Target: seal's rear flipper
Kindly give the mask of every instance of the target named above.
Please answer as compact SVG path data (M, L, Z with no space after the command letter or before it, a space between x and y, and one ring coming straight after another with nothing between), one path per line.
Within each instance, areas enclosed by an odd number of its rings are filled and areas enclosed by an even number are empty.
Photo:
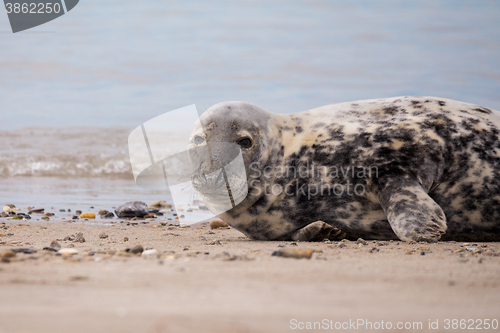
M447 228L445 214L439 205L430 197L417 180L409 176L402 176L388 179L380 194L380 202L383 209L395 234L402 240L407 241L420 241L435 242L444 234Z
M346 234L340 230L331 226L326 223L322 221L317 221L306 226L298 230L291 234L291 239L297 241L322 241L326 239L333 240L339 240L345 238Z

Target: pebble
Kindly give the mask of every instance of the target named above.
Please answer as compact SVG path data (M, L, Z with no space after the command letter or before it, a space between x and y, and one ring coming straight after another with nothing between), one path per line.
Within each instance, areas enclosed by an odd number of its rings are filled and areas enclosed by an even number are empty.
M100 210L99 210L98 214L102 216L102 215L106 215L109 211L102 209Z
M128 202L120 206L115 210L115 214L120 218L135 217L143 217L150 214L149 213L148 207L144 202L136 201L131 201L133 202Z
M80 232L76 234L73 241L75 242L79 242L81 243L85 242L85 237L84 239L83 233Z
M80 214L80 218L86 218L95 219L96 216L95 213L91 212L86 212L88 213L84 213Z
M37 251L32 249L26 248L19 248L15 249L10 250L16 253L32 254L37 252Z
M15 252L11 250L6 250L8 251L5 251L0 254L0 258L4 259L5 258L11 258L16 256L16 253Z
M172 208L172 206L171 204L167 204L165 200L159 200L150 204L149 207L158 208Z
M106 219L110 218L114 218L115 216L113 212L109 212L103 215L101 215L101 217Z
M124 237L124 240L122 241L126 242L130 240L129 239L128 237Z
M303 258L310 259L314 251L310 248L302 249L298 248L292 249L288 248L285 248L274 251L271 256L276 256L288 258L294 258L299 259Z
M40 214L44 212L44 208L40 208L38 209L33 209L29 210L28 214L36 213L40 213Z
M75 215L71 218L74 219L78 219L80 218L76 215Z
M363 240L365 239L359 238L358 238L356 242L358 244L366 245L368 244L367 241Z
M214 220L216 219L212 220L209 223L211 229L215 229L228 227L228 226L224 221L220 220Z
M82 211L81 210L77 210L74 212L78 215L82 214Z
M150 249L148 250L144 250L141 255L144 256L157 256L158 254L158 250L154 249Z
M108 238L108 236L104 231L100 233L99 236L100 239L104 239Z
M133 254L138 254L143 252L144 250L142 246L140 245L138 245L132 248L127 252L129 252Z
M51 219L47 216L42 216L41 219L47 221L49 221Z
M15 212L20 210L20 209L15 207L15 205L10 204L3 206L3 212L7 213L11 212Z
M73 248L63 248L58 251L58 253L59 253L63 255L71 255L78 254L78 250Z
M45 247L41 250L53 252L58 252L58 250L54 248L50 247Z

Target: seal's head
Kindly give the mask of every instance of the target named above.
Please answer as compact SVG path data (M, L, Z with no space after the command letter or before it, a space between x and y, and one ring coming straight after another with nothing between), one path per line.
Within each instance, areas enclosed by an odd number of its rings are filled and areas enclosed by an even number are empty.
M251 178L255 178L256 169L252 167L252 163L257 162L265 165L271 159L276 139L276 128L273 124L274 115L252 104L244 102L224 102L213 106L203 113L192 132L189 149L194 169L191 179L193 187L201 194L210 209L207 199L217 201L217 196L228 195L227 184L232 184L230 191L238 191L238 187L247 189L247 183ZM241 167L240 172L231 172L226 168L226 172L217 172L239 157L240 153L244 163ZM242 204L248 203L258 198L246 198ZM238 183L242 186L232 186ZM231 194L237 197L237 192Z

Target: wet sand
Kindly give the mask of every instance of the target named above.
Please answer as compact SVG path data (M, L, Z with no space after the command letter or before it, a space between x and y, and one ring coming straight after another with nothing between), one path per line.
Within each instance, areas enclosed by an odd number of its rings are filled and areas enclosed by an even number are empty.
M312 331L298 328L319 322L325 326L317 331L370 331L368 324L336 330L334 326L364 320L376 325L391 323L391 331L420 332L429 331L429 320L439 325L433 332L448 332L457 330L446 329L446 319L500 320L500 243L480 243L442 242L435 244L367 241L365 245L354 242L308 243L252 241L233 228L210 230L208 224L187 227L165 226L154 220L134 225L117 221L104 225L69 222L64 218L49 221L14 221L0 218L0 253L14 249L34 249L36 253L19 253L0 262L0 332L267 332ZM316 250L310 259L295 259L272 256L273 251L284 248L309 248ZM79 252L68 256L42 249L55 240L64 248L71 247ZM123 252L137 245L158 250L159 254L146 257ZM64 238L82 232L86 242L74 242ZM398 322L423 323L408 329L396 329ZM107 233L107 238L98 238L101 232Z

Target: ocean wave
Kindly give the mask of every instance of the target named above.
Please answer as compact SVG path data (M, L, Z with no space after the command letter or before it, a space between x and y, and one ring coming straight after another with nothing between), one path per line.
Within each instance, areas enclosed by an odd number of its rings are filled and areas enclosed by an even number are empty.
M126 129L86 128L29 128L15 131L4 131L0 133L0 177L32 176L39 177L49 176L54 177L107 177L133 179L132 171L128 154L127 139L130 130Z

